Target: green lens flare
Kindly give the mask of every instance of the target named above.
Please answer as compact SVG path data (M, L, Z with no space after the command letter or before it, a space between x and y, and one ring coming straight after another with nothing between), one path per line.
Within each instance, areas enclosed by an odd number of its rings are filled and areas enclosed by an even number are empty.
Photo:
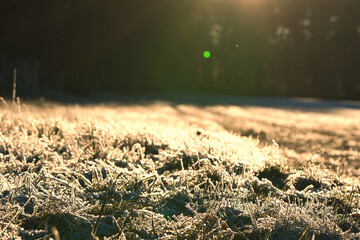
M210 51L204 51L203 56L206 58L210 58L211 54Z

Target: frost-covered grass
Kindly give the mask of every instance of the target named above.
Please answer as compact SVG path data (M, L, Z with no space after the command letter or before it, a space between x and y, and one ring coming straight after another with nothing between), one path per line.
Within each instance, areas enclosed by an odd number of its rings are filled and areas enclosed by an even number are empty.
M117 104L71 105L32 102L19 106L1 105L0 113L0 238L9 239L21 238L32 239L47 237L55 239L278 239L360 239L359 178L360 115L357 111L317 113L255 107L217 106L202 107L187 105L173 105L162 102L122 106Z

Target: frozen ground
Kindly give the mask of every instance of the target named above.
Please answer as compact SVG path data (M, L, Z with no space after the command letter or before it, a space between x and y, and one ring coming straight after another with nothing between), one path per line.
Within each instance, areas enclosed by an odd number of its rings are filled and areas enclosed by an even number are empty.
M68 97L60 103L45 100L28 102L16 106L4 105L0 106L0 237L8 239L22 238L33 239L48 237L55 239L237 239L360 239L360 191L359 187L360 165L360 108L357 102L340 102L303 99L261 99L184 95L141 97L106 97L98 95L91 99Z

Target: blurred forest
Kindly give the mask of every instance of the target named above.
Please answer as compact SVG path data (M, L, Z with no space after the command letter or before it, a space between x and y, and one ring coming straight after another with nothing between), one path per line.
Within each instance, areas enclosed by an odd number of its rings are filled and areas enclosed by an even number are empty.
M78 94L87 94L93 91L109 91L133 94L181 91L252 96L295 96L346 99L360 99L360 0L145 0L64 0L60 1L38 0L27 1L15 0L0 0L0 95L11 94L14 67L17 69L18 93L24 96L36 96L41 92L49 89ZM202 54L207 49L213 54L208 60Z

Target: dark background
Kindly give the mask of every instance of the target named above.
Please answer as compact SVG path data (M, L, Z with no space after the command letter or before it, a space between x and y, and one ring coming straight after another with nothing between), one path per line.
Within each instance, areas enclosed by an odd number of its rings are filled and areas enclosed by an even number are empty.
M132 94L171 92L192 92L246 96L296 96L341 99L360 99L360 0L167 0L9 0L0 0L0 95L11 95L14 71L16 67L18 96L33 97L49 91L86 95L97 91ZM208 60L202 54L207 49L213 54Z

